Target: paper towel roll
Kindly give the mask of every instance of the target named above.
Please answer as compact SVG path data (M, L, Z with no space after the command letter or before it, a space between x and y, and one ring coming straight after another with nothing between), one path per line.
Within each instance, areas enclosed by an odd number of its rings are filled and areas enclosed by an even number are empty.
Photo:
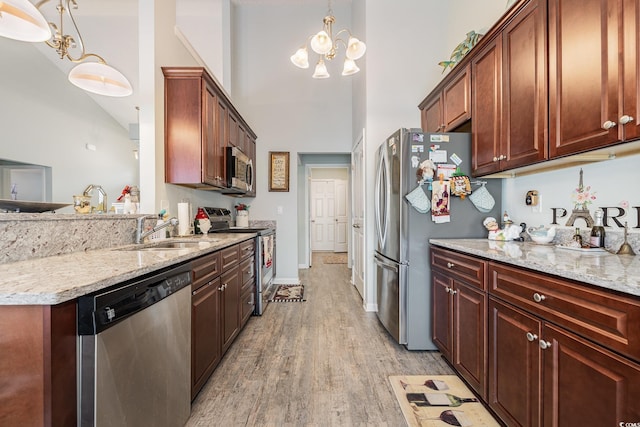
M190 227L190 223L191 221L189 211L189 203L178 203L178 222L179 220L178 229L178 234L181 236L185 236L189 233Z

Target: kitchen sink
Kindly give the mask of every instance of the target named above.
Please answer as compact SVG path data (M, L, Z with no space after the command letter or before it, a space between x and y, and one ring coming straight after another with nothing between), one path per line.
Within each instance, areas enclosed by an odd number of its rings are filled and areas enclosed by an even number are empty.
M194 248L199 248L202 244L207 243L214 243L218 240L214 239L208 239L210 240L196 241L191 240L189 241L168 241L164 242L133 246L120 249L120 250L131 251L167 251L187 249ZM208 246L202 245L206 248Z

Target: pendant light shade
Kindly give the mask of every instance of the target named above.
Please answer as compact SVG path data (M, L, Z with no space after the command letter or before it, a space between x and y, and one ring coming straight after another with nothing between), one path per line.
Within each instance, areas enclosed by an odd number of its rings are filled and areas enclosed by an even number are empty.
M318 79L323 79L328 78L330 77L323 59L320 59L317 64L315 68L315 71L312 77Z
M0 36L22 41L33 42L42 42L51 38L52 34L48 23L44 17L40 12L32 3L27 0L0 0Z
M355 60L361 58L365 54L366 48L365 43L354 37L349 37L348 44L346 52L346 57L350 59Z
M311 47L313 51L319 54L325 54L331 50L333 43L326 31L322 30L315 35L311 40Z
M308 53L306 47L305 47L298 49L295 54L290 57L291 60L293 64L300 68L301 68L305 69L309 67L308 57Z
M354 74L360 71L359 66L358 68L354 60L349 58L345 58L344 65L342 73L343 76L346 76Z
M97 62L83 62L73 68L70 72L68 78L71 83L80 88L89 92L107 96L118 97L122 97L130 95L133 91L131 85L124 75L112 67L105 63Z

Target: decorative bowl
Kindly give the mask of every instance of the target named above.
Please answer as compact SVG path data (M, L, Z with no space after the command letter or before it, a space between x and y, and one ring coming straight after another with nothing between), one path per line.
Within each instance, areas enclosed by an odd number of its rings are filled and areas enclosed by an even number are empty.
M530 227L526 231L532 241L538 244L549 244L554 238L556 234L556 228L557 227L553 226L548 229L541 225L537 228Z

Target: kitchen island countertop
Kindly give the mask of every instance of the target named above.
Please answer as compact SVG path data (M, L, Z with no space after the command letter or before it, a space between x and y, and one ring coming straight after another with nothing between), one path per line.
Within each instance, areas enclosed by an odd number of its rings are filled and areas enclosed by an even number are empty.
M133 245L97 250L92 250L15 262L0 264L0 305L55 305L141 276L174 265L178 264L255 237L257 233L219 233L212 236L187 238L191 241L198 242L198 246L164 251L150 251L136 250L150 245ZM181 238L160 241L183 241L187 239Z
M640 256L618 255L608 252L591 252L570 250L551 245L541 245L530 242L500 241L494 241L486 239L430 239L429 242L433 245L473 255L480 257L526 268L532 270L574 280L638 297L640 296Z

